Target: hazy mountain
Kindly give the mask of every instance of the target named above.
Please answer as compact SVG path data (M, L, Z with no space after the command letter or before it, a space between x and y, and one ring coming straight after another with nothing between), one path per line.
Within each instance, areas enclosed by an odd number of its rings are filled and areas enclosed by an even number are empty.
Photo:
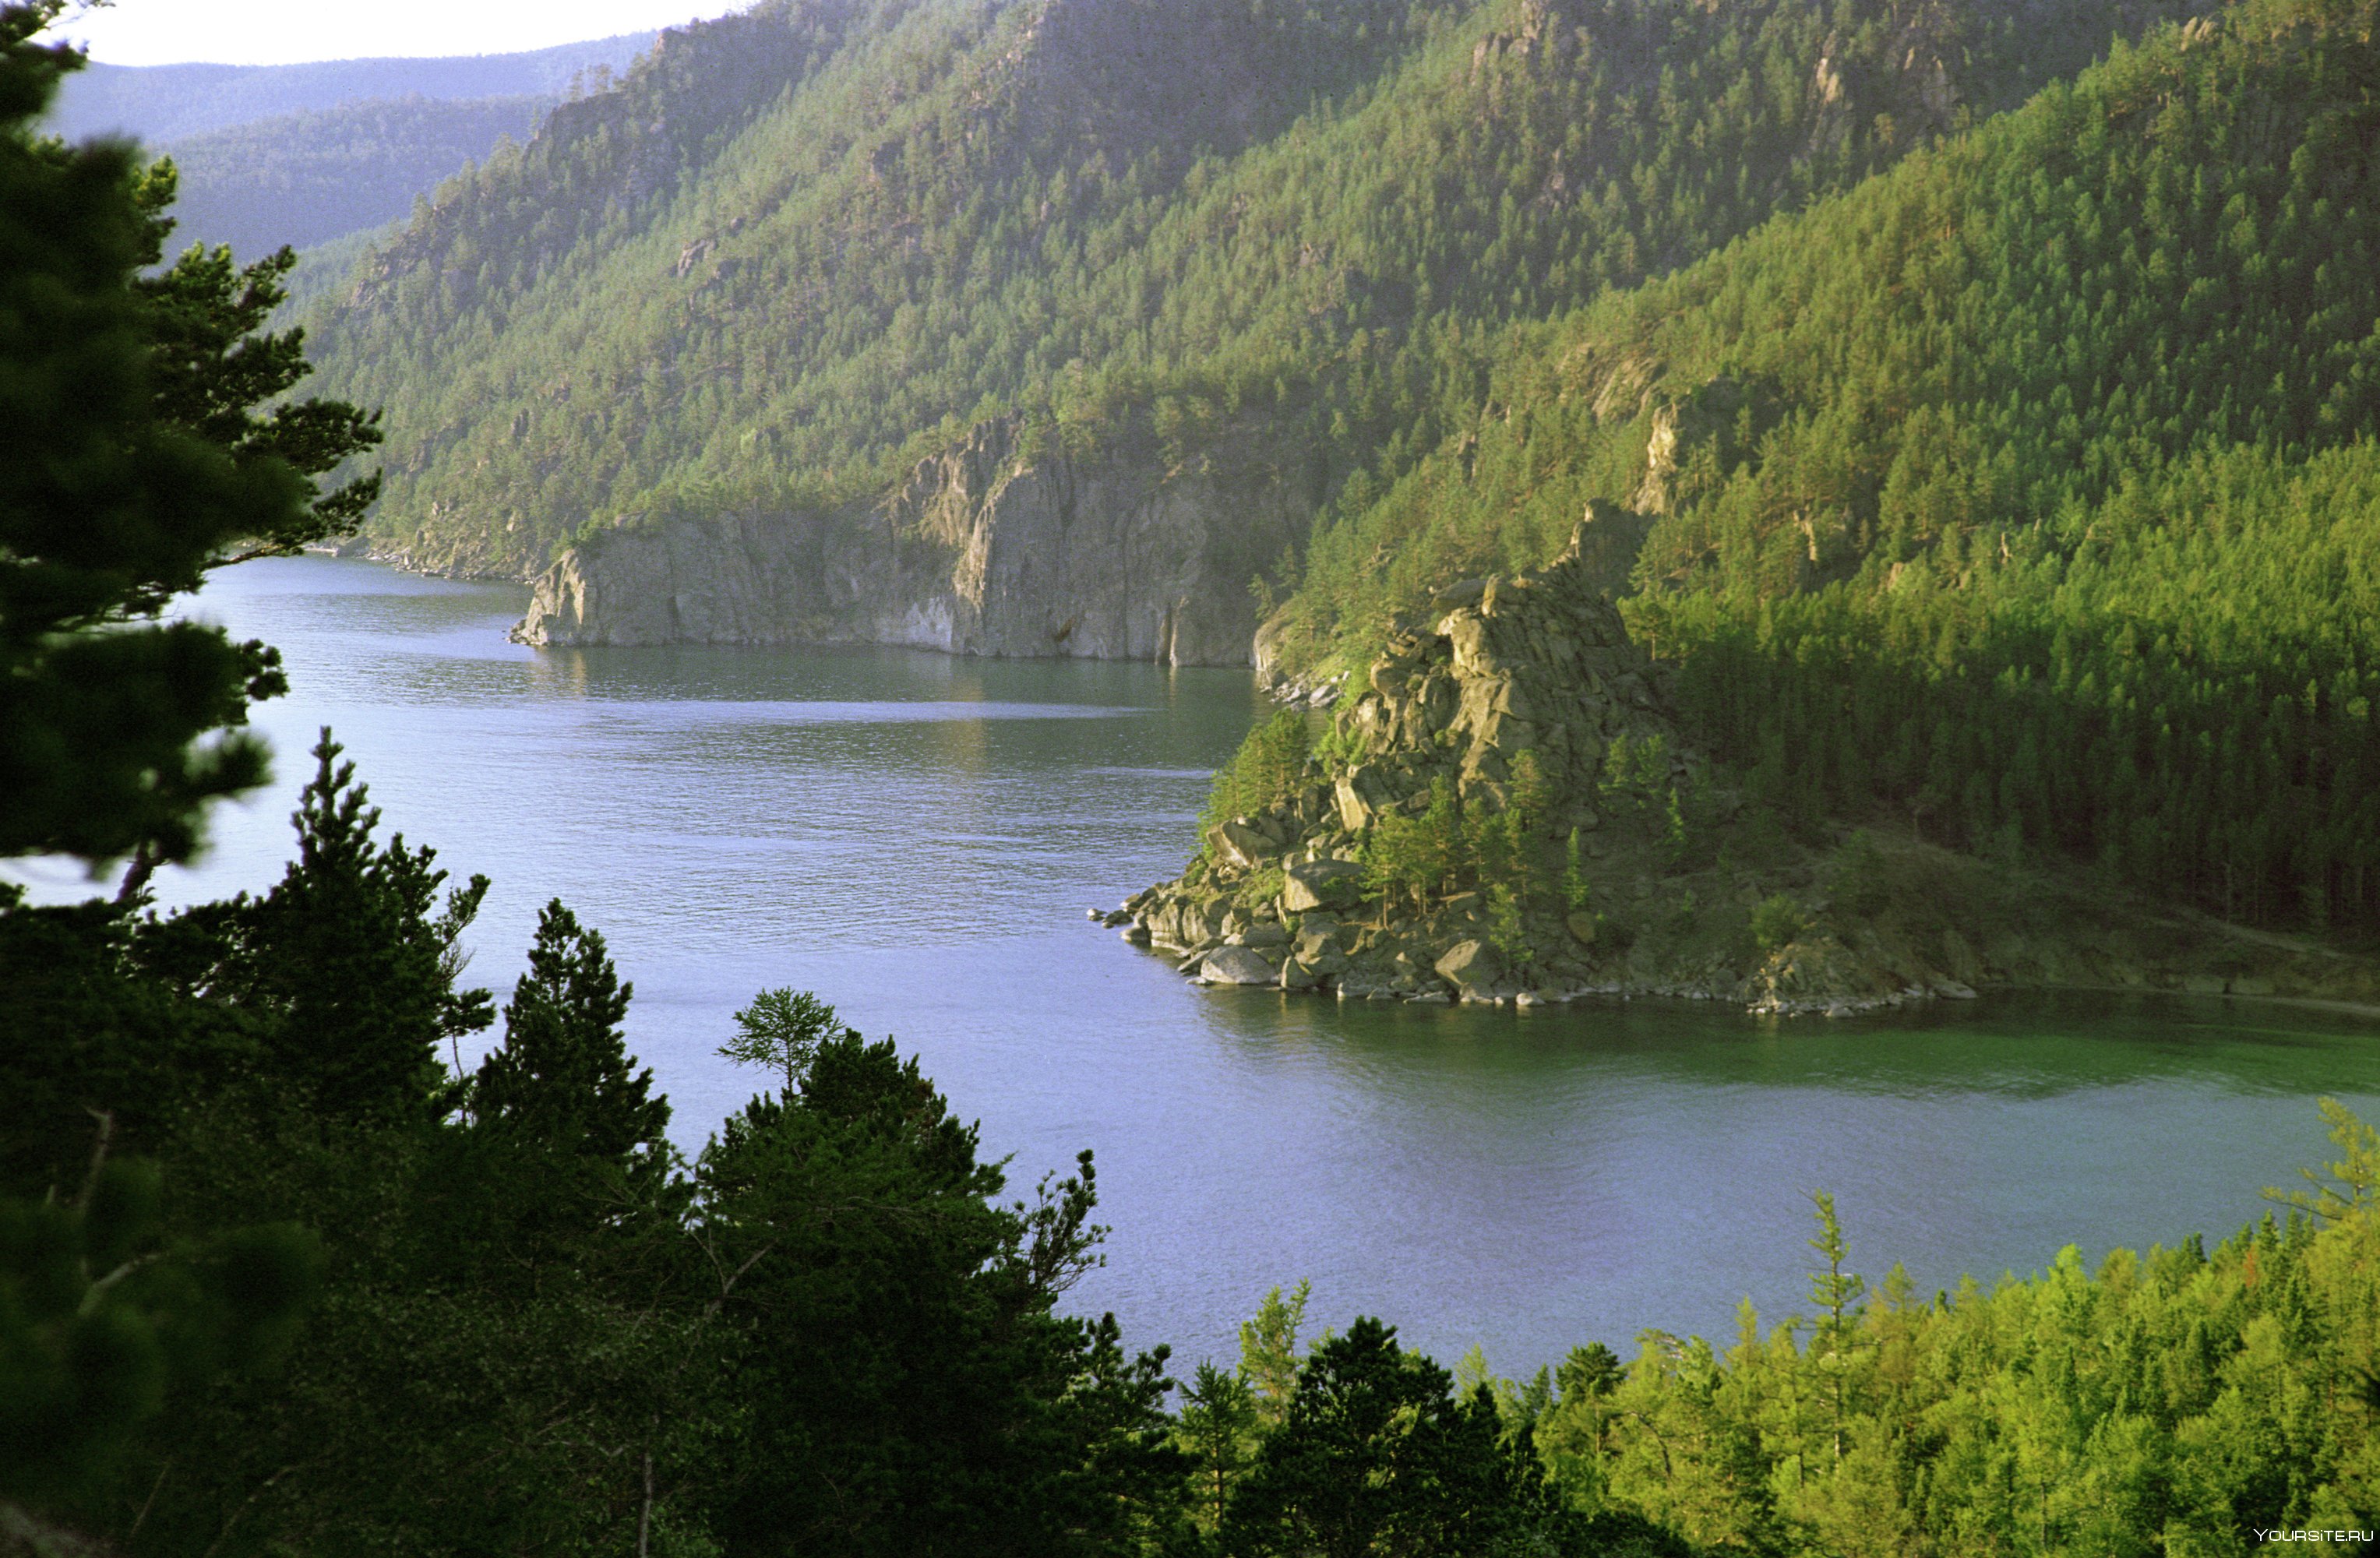
M258 258L286 243L302 249L398 221L443 181L493 154L504 140L527 140L560 99L547 95L443 101L419 98L378 100L293 114L187 136L156 148L176 162L181 177L176 242L229 242L243 260Z
M418 98L443 101L528 96L563 97L574 79L599 67L619 72L653 43L654 32L638 32L517 54L414 58L376 58L271 66L195 64L130 67L94 62L67 79L48 126L69 140L104 133L126 134L152 144L305 111L339 108L370 100Z

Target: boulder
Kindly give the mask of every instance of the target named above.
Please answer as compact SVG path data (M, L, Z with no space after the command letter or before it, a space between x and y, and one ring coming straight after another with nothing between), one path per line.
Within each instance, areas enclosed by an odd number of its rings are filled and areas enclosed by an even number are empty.
M1434 970L1466 997L1487 993L1500 979L1504 971L1500 955L1491 944L1474 939L1458 943L1437 960Z
M1362 876L1364 868L1354 862L1330 858L1294 863L1285 868L1282 906L1292 913L1304 913L1322 908L1334 895L1331 890L1342 883L1349 883Z
M1341 957L1343 966L1342 926L1316 914L1302 923L1294 943L1294 955L1301 961L1314 965L1327 957Z
M1203 983L1257 986L1275 984L1279 978L1277 968L1255 950L1240 946L1226 946L1208 953L1200 966L1198 979Z
M1281 846L1254 828L1237 820L1221 822L1208 831L1208 841L1213 853L1228 864L1241 870L1249 870L1279 854Z

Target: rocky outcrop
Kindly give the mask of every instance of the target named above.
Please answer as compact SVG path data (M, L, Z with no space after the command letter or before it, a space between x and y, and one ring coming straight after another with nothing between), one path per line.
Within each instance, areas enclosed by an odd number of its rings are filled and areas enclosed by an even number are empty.
M1439 591L1428 615L1402 623L1362 682L1349 688L1303 770L1260 809L1214 822L1184 876L1136 894L1102 919L1201 981L1360 998L1531 1004L1588 996L1660 995L1727 1001L1763 1014L1839 1014L1975 994L1978 986L2075 986L2380 1002L2380 971L2370 959L2174 914L2090 881L1959 853L1888 825L1797 837L1700 759L1670 714L1662 670L1631 642L1615 604L1645 528L1642 515L1596 505L1559 560L1537 573L1463 582Z
M1169 468L1157 449L1123 444L1089 456L1026 447L1010 424L981 425L961 446L919 463L900 488L876 500L791 512L735 512L663 524L625 523L566 551L539 579L517 638L541 645L688 643L892 643L969 654L1134 659L1179 665L1247 665L1258 619L1249 582L1307 527L1319 493L1305 460L1251 435L1220 451Z

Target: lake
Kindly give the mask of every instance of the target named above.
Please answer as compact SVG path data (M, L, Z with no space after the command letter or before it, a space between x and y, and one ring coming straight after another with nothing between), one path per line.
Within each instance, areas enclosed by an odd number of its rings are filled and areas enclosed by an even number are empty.
M2348 1016L2216 998L2011 997L1843 1021L1754 1019L1730 1009L1645 1002L1517 1010L1388 1005L1194 987L1083 915L1180 868L1208 775L1262 711L1245 674L1069 662L997 662L905 651L704 648L537 651L504 640L525 590L416 578L361 562L304 557L218 574L195 611L283 648L294 691L257 713L279 757L273 788L218 815L212 851L196 869L159 873L167 904L267 887L279 874L315 728L333 724L395 829L495 883L473 935L472 980L508 993L541 904L557 895L604 933L636 992L629 1040L674 1100L676 1138L689 1150L765 1079L717 1057L736 1009L764 986L814 989L855 1026L913 1049L1022 1191L1084 1146L1097 1150L1109 1260L1072 1301L1119 1312L1131 1342L1223 1360L1268 1286L1311 1278L1317 1324L1377 1312L1446 1363L1478 1344L1499 1372L1523 1373L1593 1339L1630 1355L1645 1328L1729 1335L1746 1296L1772 1319L1807 1307L1811 1189L1836 1194L1857 1268L1877 1278L1897 1259L1926 1291L2045 1266L2070 1242L2095 1261L2110 1247L2227 1235L2261 1212L2258 1192L2327 1153L2313 1100L2325 1092L2380 1114L2380 1026ZM68 868L22 868L46 898L86 890Z

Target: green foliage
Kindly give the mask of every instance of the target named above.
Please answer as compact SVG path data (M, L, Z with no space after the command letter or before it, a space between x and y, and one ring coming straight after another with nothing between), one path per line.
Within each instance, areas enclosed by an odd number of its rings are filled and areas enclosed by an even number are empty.
M1451 782L1441 774L1433 779L1426 809L1417 816L1393 809L1381 812L1375 819L1362 844L1366 887L1386 898L1409 894L1416 908L1425 907L1430 895L1443 891L1463 861L1465 842L1459 806Z
M319 1259L314 1239L298 1227L261 1226L199 1239L174 1237L164 1223L161 1176L154 1162L106 1157L113 1122L103 1115L99 1150L79 1192L70 1201L0 1199L0 1531L18 1505L68 1502L105 1484L141 1428L200 1390L217 1386L226 1370L261 1376L280 1360L315 1289Z
M2380 1199L2380 1129L2364 1123L2336 1099L2325 1098L2318 1102L2321 1113L2329 1128L2329 1138L2343 1154L2339 1160L2327 1165L2328 1180L2311 1168L2300 1171L2313 1191L2266 1189L2265 1197L2330 1223L2340 1223L2360 1215L2369 1215Z
M1843 1271L1840 1232L1822 1201L1816 1325L1804 1347L1794 1321L1763 1333L1751 1316L1731 1349L1652 1333L1624 1380L1563 1372L1560 1395L1536 1432L1561 1485L1646 1517L1695 1545L1799 1553L1974 1550L1990 1544L2042 1552L2113 1550L2150 1530L2169 1549L2221 1551L2243 1530L2353 1525L2369 1504L2373 1415L2362 1359L2371 1345L2380 1235L2366 1207L2330 1223L2264 1221L2208 1253L2194 1238L2172 1248L2112 1252L2094 1275L2070 1247L2046 1272L1987 1290L1973 1282L1925 1302L1898 1270L1871 1296Z
M247 701L281 687L270 652L198 625L154 622L173 593L196 587L216 552L242 539L301 528L308 484L285 460L221 444L158 394L156 336L177 326L178 312L152 301L172 283L138 283L138 268L154 257L146 191L123 147L66 148L35 136L31 125L77 56L30 42L64 7L45 3L0 6L0 318L9 322L0 339L0 856L58 850L101 861L149 846L176 859L193 850L205 802L252 786L262 775L262 749L237 736L197 746L204 735L240 722Z
M976 1131L953 1118L914 1061L848 1033L820 1043L795 1095L753 1101L703 1152L694 1235L720 1280L721 1316L732 1328L739 1422L723 1453L713 1528L732 1551L791 1542L854 1553L1106 1552L1134 1529L1131 1491L1148 1498L1187 1469L1159 1431L1162 1356L1125 1358L1113 1322L1058 1317L1052 1303L1092 1259L1090 1158L1032 1207L1000 1208L1001 1170L976 1158Z
M1640 817L1665 815L1675 786L1667 736L1657 734L1633 741L1624 734L1612 737L1597 777L1597 795L1606 809L1619 815Z
M140 170L119 145L67 148L31 129L59 79L80 57L30 43L64 7L48 1L0 6L0 314L11 322L0 345L0 855L63 851L96 862L135 854L136 881L159 860L186 858L198 846L200 817L209 800L253 786L264 776L262 747L238 731L248 704L284 688L273 651L194 622L158 622L172 596L198 589L210 567L351 530L378 489L378 477L360 477L324 495L311 480L378 442L372 419L340 402L289 396L308 372L301 333L267 333L288 253L240 269L225 251L194 250L161 265L174 182L170 167Z
M1762 953L1772 953L1792 943L1806 929L1807 919L1800 903L1788 895L1772 895L1755 907L1751 919L1751 931L1756 946Z
M381 816L326 727L314 750L318 767L295 815L299 854L266 895L200 906L175 917L151 937L151 959L160 977L192 999L211 994L242 1010L278 1076L326 1115L345 1121L390 1120L443 1111L452 1103L440 1054L493 1020L489 992L454 989L462 960L459 942L488 890L484 876L438 896L447 873L434 866L435 850L407 847L401 834L382 845L374 838ZM515 1000L523 1017L560 1019L534 986ZM601 1016L578 1013L581 1027Z
M1585 864L1581 829L1574 825L1568 833L1565 842L1561 893L1564 905L1571 912L1585 913L1591 910L1593 898L1592 882Z
M1193 1460L1191 1478L1196 1522L1200 1528L1210 1532L1219 1527L1232 1497L1251 1465L1262 1421L1251 1385L1245 1376L1202 1361L1183 1389L1183 1404L1177 1415L1176 1440Z
M1260 813L1277 802L1292 796L1306 783L1309 764L1309 722L1301 712L1283 709L1254 728L1228 764L1217 772L1200 822L1202 832L1232 818Z
M1237 1376L1251 1387L1256 1412L1267 1426L1276 1426L1285 1419L1297 1388L1299 1363L1298 1342L1310 1294L1310 1282L1303 1279L1286 1296L1279 1285L1269 1291L1255 1318L1240 1327L1241 1356Z
M1169 1443L1162 1355L1128 1355L1112 1318L1066 1318L1056 1305L1099 1255L1091 1160L1017 1202L914 1061L813 1019L791 1087L733 1117L689 1176L659 1136L668 1109L621 1042L628 999L598 933L550 904L494 1049L465 1088L436 1059L487 1000L455 989L455 940L484 882L438 906L429 852L373 841L376 817L327 739L298 821L302 856L274 895L135 921L122 906L0 912L0 968L57 970L1 1010L0 1092L42 1112L115 1107L176 1175L167 1200L148 1170L113 1168L73 1203L21 1201L61 1180L60 1130L33 1116L0 1163L0 1436L41 1436L39 1454L0 1445L0 1528L167 1553L221 1551L226 1529L264 1551L587 1551L615 1543L681 1554L765 1549L789 1531L843 1552L1112 1552L1154 1544L1186 1517L1189 1458ZM300 1224L321 1234L322 1296L278 1376L215 1377L284 1342L307 1246L295 1233L210 1234L254 1224ZM759 999L753 1011L817 1019L824 1006Z
M783 1071L788 1094L799 1089L820 1045L832 1036L850 1036L855 1030L839 1029L834 1008L811 992L778 988L759 992L748 1006L735 1015L739 1032L718 1051L722 1057L739 1064L760 1065Z
M634 988L619 981L600 931L581 928L572 912L554 899L542 910L526 972L504 1011L505 1041L485 1057L470 1085L468 1106L476 1124L532 1138L549 1150L651 1170L666 1159L667 1102L652 1093L652 1076L625 1053L622 1029Z
M1961 586L1912 580L1868 596L1849 585L1768 605L1748 621L1711 600L1669 612L1670 640L1687 648L1681 688L1700 725L1773 807L1806 825L1822 815L1889 805L1934 839L2006 856L2015 841L2090 859L2145 888L2237 918L2348 926L2369 920L2380 885L2367 832L2379 759L2370 712L2380 688L2369 653L2376 599L2365 577L2380 451L2362 443L2294 463L2250 450L2206 456L2136 481L2067 522L2081 549L1979 568Z
M1828 882L1835 907L1855 919L1869 919L1884 911L1894 896L1890 870L1874 834L1864 829L1853 832L1829 861Z
M1524 967L1534 959L1535 950L1524 933L1522 893L1509 881L1490 882L1487 890L1487 909L1489 943L1514 967Z
M1399 1347L1392 1329L1361 1317L1345 1334L1322 1343L1303 1366L1283 1422L1265 1441L1255 1467L1229 1505L1221 1533L1224 1551L1236 1554L1405 1552L1450 1557L1492 1550L1551 1511L1532 1507L1537 1485L1525 1449L1514 1454L1503 1444L1494 1401L1484 1388L1458 1403L1446 1370Z

